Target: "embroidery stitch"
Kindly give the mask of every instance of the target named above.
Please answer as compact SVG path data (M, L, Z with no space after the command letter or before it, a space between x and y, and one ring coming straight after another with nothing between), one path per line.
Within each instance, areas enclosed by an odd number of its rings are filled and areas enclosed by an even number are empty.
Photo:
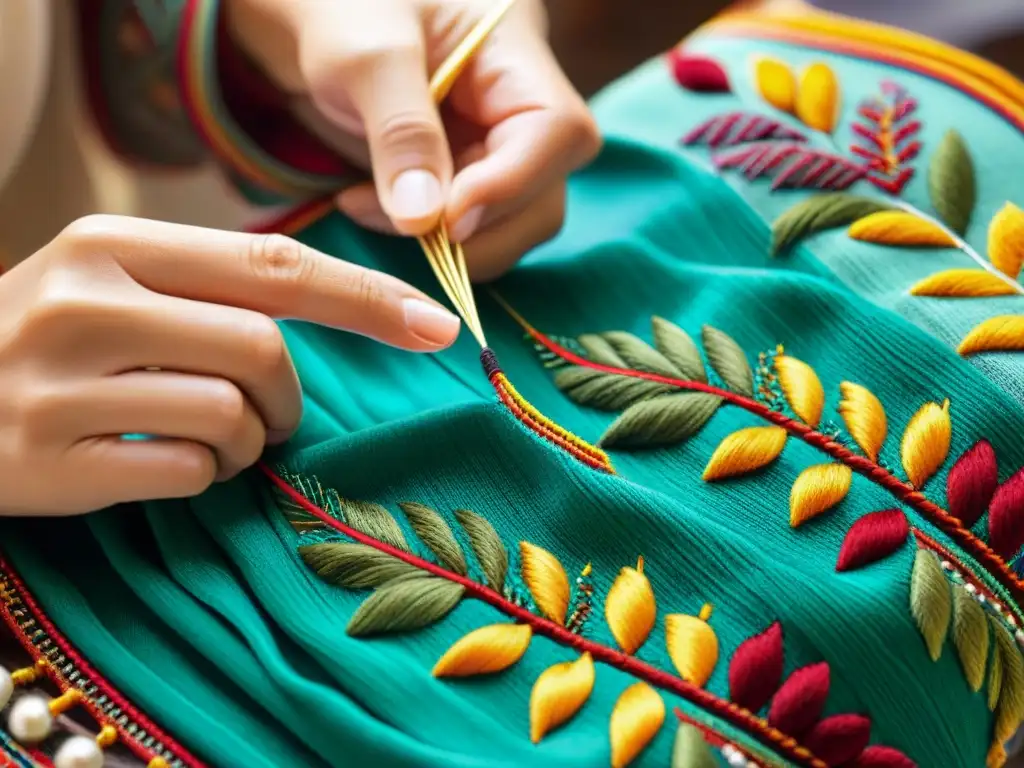
M914 176L914 169L908 165L920 152L923 143L916 138L922 126L920 121L911 119L917 108L917 101L909 96L906 89L891 81L882 81L881 86L881 95L864 101L859 105L858 114L865 122L855 122L850 126L860 141L851 145L851 152L867 161L873 177L877 179L876 184L892 194L898 194Z

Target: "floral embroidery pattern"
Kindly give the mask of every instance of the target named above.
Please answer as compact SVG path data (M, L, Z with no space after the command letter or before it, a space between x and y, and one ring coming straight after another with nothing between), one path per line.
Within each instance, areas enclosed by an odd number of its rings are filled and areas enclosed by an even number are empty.
M498 609L516 623L500 623L474 630L454 643L437 662L432 674L446 679L504 672L524 656L534 635L544 635L579 655L548 668L535 681L530 700L530 738L536 743L574 717L591 696L595 683L595 662L609 664L638 678L619 697L610 715L611 766L628 766L661 730L667 713L659 689L679 696L738 727L796 764L818 768L872 757L869 718L853 714L822 717L829 690L829 665L820 662L797 670L783 681L783 637L779 623L737 647L729 666L730 701L703 690L719 658L719 641L710 625L711 607L706 605L697 616L674 614L664 616L666 649L678 676L636 658L658 621L655 597L642 560L621 570L605 598L605 618L617 647L605 646L584 636L592 591L588 584L589 565L584 568L574 590L562 565L552 553L526 541L519 543L519 578L514 574L508 549L486 519L466 510L455 511L455 518L470 542L471 553L463 550L450 524L436 511L419 504L400 505L419 542L409 542L395 516L383 506L347 500L312 479L262 468L274 485L282 511L308 543L298 550L307 564L325 581L345 589L374 589L350 619L348 634L363 637L418 629L440 621L465 597L476 598ZM706 754L706 741L693 748L692 722L682 718L673 765L684 768ZM739 745L729 744L727 752L746 757ZM903 762L892 765L914 765L893 749ZM769 704L765 719L756 714Z

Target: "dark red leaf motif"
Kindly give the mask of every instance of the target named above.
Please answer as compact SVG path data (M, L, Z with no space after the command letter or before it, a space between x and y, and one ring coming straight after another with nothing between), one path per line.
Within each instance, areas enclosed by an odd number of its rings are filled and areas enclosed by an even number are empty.
M747 639L737 648L731 659L728 672L731 702L755 713L765 706L779 687L783 673L783 636L781 624L776 622L763 632Z
M769 712L768 720L770 724L790 736L798 738L815 725L821 716L828 696L830 684L830 670L827 662L819 662L796 670L792 673L773 698Z
M983 439L977 443L959 458L949 472L947 479L947 497L949 512L959 519L965 527L970 528L977 522L984 513L998 486L998 471L996 454L990 443Z
M728 77L723 67L715 60L709 57L685 53L678 49L674 49L669 55L669 61L675 78L679 85L689 90L701 92L730 92Z
M772 188L845 190L868 173L865 168L841 156L808 147L801 143L762 141L749 144L717 155L713 160L718 169L736 169L744 172L749 181L768 176L773 179Z
M917 768L917 764L897 750L887 746L875 745L870 746L861 753L859 757L848 764L843 768Z
M1013 557L1024 544L1024 469L1021 469L996 490L989 507L989 544L996 553L1007 560Z
M864 161L868 171L867 180L890 194L898 195L915 174L910 164L922 150L922 143L917 137L923 126L921 121L909 119L916 112L918 104L903 87L891 82L883 82L880 96L862 102L857 111L863 122L856 122L850 125L856 139L850 150Z
M836 565L836 572L842 572L854 570L892 555L907 540L909 533L909 522L901 509L890 509L870 513L863 516L852 525L845 536Z
M803 739L803 745L817 757L831 766L844 765L861 754L868 745L870 738L871 720L861 715L853 714L842 714L826 718L817 723Z
M733 146L771 139L801 142L808 141L806 136L776 120L757 114L741 112L730 112L715 116L703 122L683 137L681 143L685 145L705 145L715 148Z

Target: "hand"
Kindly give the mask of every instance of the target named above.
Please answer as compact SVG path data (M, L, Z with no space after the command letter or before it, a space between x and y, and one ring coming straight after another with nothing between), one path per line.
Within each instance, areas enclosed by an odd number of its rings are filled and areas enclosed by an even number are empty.
M567 175L596 156L601 140L586 105L562 73L546 41L546 18L540 0L519 0L456 83L441 117L428 92L429 76L494 2L489 0L226 0L230 25L243 48L281 88L314 104L322 119L347 135L334 143L355 162L371 160L374 182L348 189L338 197L341 210L368 228L411 235L428 232L443 214L453 239L464 242L474 278L488 279L503 273L528 249L554 235L562 227Z
M302 409L300 385L280 331L270 317L294 318L340 328L414 351L434 351L450 344L458 333L459 319L398 279L325 256L282 236L256 236L110 216L82 218L0 280L0 510L7 515L76 514L127 501L190 496L256 462L266 443L282 442L298 427ZM147 440L124 440L121 435L155 435Z

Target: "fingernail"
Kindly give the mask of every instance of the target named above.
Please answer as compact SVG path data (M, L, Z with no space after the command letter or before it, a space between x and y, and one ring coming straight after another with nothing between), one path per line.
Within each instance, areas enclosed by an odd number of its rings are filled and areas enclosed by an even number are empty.
M468 210L454 225L451 230L451 236L454 241L458 243L464 243L474 234L482 219L484 211L483 206L477 206Z
M446 346L453 342L458 332L460 321L455 315L433 304L417 299L404 299L403 304L405 322L409 331L420 340L434 346Z
M426 170L416 169L403 172L397 178L392 186L391 213L395 218L412 220L428 218L439 213L443 205L442 187L438 178Z

